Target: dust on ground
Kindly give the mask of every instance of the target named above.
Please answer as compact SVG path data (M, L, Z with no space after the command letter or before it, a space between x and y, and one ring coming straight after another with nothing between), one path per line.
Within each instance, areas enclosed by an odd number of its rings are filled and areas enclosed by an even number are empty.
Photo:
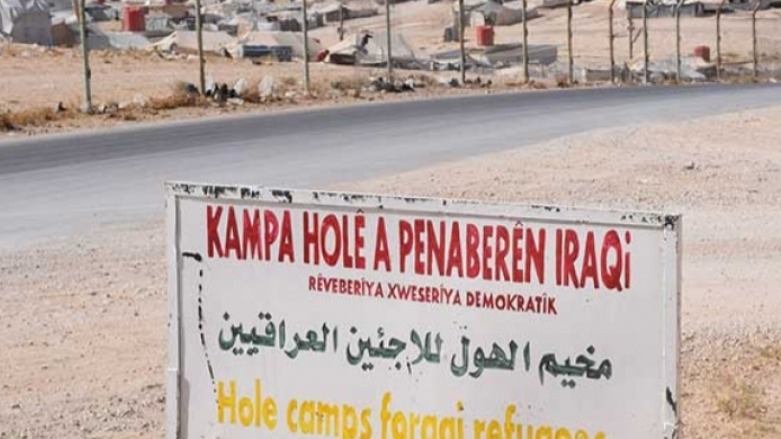
M687 438L777 438L781 433L781 299L778 290L781 277L781 152L776 145L781 132L781 107L670 124L616 129L568 137L502 154L477 158L373 181L336 185L341 190L470 198L483 200L564 204L588 207L664 210L683 214L683 387L681 409ZM159 438L164 436L166 342L165 237L161 218L141 224L123 225L37 247L0 254L0 438L22 437Z

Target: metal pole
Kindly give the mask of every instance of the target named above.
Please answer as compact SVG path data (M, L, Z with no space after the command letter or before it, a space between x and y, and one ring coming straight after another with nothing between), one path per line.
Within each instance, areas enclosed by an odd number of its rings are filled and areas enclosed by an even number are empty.
M609 17L609 45L610 67L610 79L611 83L616 83L615 70L615 59L614 42L615 36L613 19L614 21L614 7L617 0L611 0L609 7L608 13ZM630 35L630 41L631 39L631 33Z
M464 2L464 0L458 0L458 8L459 14L458 25L459 27L458 32L460 55L460 71L461 83L465 85L466 77L466 64L465 43L464 39L465 29Z
M675 10L676 41L676 50L677 70L677 74L676 79L679 84L682 82L682 70L681 47L681 38L680 17L681 19L680 9L683 4L684 0L679 0L676 5Z
M528 38L528 27L527 23L528 11L528 7L527 0L522 0L522 16L523 38L522 42L523 46L523 79L524 83L528 83L530 79L529 68L529 61Z
M724 6L727 0L721 0L721 1L717 9L716 18L716 46L717 68L716 72L717 78L717 82L721 80L722 63L721 44L722 37L721 34L721 13Z
M387 70L388 82L392 82L393 80L392 48L391 23L391 11L390 2L393 0L385 0L386 23L387 49Z
M634 57L634 22L632 16L628 14L627 18L628 22L628 29L629 37L628 41L629 47L629 56L630 62Z
M199 66L199 82L201 93L205 95L206 94L205 75L205 61L203 47L203 21L201 7L201 0L196 0L196 23L197 43Z
M339 28L339 41L343 41L344 33L344 7L343 3L340 3Z
M306 0L302 0L303 26L303 42L304 74L304 85L305 93L308 97L311 91L310 84L309 54L308 29L308 20L307 5Z
M756 22L757 20L756 16L759 9L761 5L761 0L757 0L755 5L752 11L752 37L753 59L753 79L756 81L759 75L758 68L759 56L758 51Z
M84 110L90 114L92 111L91 80L91 71L89 63L89 48L87 32L87 28L85 8L85 0L80 0L79 5L80 36L81 40L83 64L85 101L84 106Z
M573 13L572 8L572 2L575 0L567 0L567 18L568 60L568 80L569 84L573 84L574 76L574 67L573 52L572 41L573 37L572 26Z
M650 57L649 52L648 18L648 0L645 0L643 10L643 27L644 49L644 83L647 84L650 82L649 64Z

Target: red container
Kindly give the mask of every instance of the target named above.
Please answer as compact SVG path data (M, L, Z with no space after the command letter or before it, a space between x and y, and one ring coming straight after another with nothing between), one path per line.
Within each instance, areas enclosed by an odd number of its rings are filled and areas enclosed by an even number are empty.
M145 29L145 8L141 7L127 6L123 11L123 30L131 32L143 32Z
M701 46L696 46L694 49L694 56L702 58L705 62L710 62L711 57L710 56L710 47L705 45L699 45Z
M494 28L491 26L476 26L476 35L477 45L482 46L494 46Z

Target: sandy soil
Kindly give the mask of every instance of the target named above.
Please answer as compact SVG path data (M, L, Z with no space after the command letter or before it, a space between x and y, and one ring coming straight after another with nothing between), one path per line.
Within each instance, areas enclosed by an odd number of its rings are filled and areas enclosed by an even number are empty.
M781 153L776 145L781 132L781 107L657 126L625 128L569 137L507 153L459 162L370 182L340 184L339 189L392 193L670 211L684 214L683 379L682 409L686 438L778 438L781 434L781 300L778 289L781 279ZM164 390L166 347L164 232L160 218L144 224L122 225L38 247L0 255L0 438L22 437L161 438L164 434Z
M0 111L45 107L50 109L62 101L68 108L78 108L83 98L82 64L79 49L47 49L30 46L0 44ZM168 59L143 51L114 52L97 51L92 54L92 77L93 99L96 105L113 102L122 103L170 94L172 85L180 81L198 83L198 64L194 56ZM428 4L419 0L395 6L392 13L393 28L404 35L414 49L429 54L458 48L457 43L442 43L443 29L451 23L452 15L449 3ZM574 7L574 55L576 66L603 67L609 65L607 0L597 0ZM207 58L207 74L219 82L233 83L243 77L253 84L269 74L279 81L289 81L299 89L304 69L300 62L254 65L246 60L233 60L214 55ZM750 60L751 46L750 14L744 11L723 16L723 50L726 62L744 63ZM566 62L566 10L542 10L542 17L529 22L530 44L553 44L558 47L560 64ZM781 35L777 31L781 18L779 10L767 10L758 14L759 51L763 68L781 70ZM330 83L337 79L356 82L384 74L384 70L338 66L313 63L312 78L321 91L321 103L331 104ZM683 18L682 51L684 55L692 53L696 45L709 45L715 58L715 18ZM674 19L649 20L651 60L670 59L675 55ZM630 62L627 26L625 11L617 10L614 18L616 59L619 64ZM80 118L47 125L46 131L56 131L81 127L115 125L126 121L100 116L91 118ZM153 118L183 118L228 111L258 111L257 105L216 109L184 109L152 115ZM385 17L381 16L345 22L348 34L365 30L384 30ZM498 43L520 42L521 24L496 29ZM328 46L339 40L334 26L312 30L312 36ZM498 87L511 85L520 79L520 69L511 69L508 74L494 75L493 81ZM543 74L550 79L556 79L555 68L544 70L532 69L533 74ZM467 29L467 49L475 47L474 30ZM634 60L642 55L642 37L635 43ZM431 90L428 94L449 93L448 89ZM452 73L435 73L431 76L456 76ZM530 7L540 4L541 0L530 1ZM637 21L634 28L641 29L642 23ZM414 72L398 72L403 77ZM138 120L151 120L142 114Z

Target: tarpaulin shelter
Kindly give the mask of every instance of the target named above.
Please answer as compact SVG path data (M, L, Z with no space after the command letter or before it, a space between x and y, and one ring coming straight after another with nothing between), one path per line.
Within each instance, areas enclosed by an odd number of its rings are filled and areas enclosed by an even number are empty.
M387 34L383 32L372 34L364 32L346 38L335 45L328 48L328 61L335 64L352 64L370 66L379 66L387 63ZM392 59L394 64L401 67L411 67L429 61L426 59L421 59L407 42L401 34L392 34Z
M475 26L487 25L502 26L509 26L523 22L523 15L520 2L511 6L510 3L501 4L497 2L489 0L487 1L472 1L465 5L465 13L467 16L468 25ZM533 19L541 16L535 7L527 9L527 19ZM458 18L458 6L456 2L453 7L454 23L456 23Z
M37 44L47 46L52 45L53 41L51 29L52 24L48 5L45 0L0 0L0 35L17 43Z

